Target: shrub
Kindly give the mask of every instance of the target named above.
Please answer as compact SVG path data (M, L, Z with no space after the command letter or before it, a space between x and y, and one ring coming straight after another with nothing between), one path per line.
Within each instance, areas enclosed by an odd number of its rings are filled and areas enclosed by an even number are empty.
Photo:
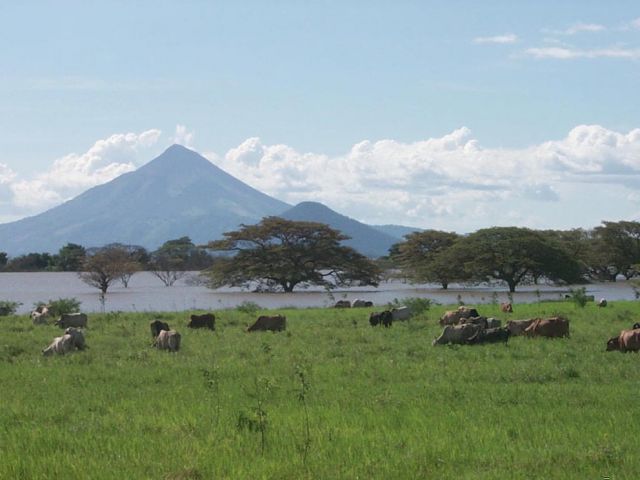
M399 300L395 298L390 304L391 308L396 308L400 306L407 306L411 311L413 315L418 315L429 310L432 304L432 300L427 298L412 297L408 297Z
M50 315L55 316L60 316L63 314L74 313L79 311L81 302L75 298L60 298L57 300L50 300L47 304L49 308Z
M580 287L573 289L573 288L569 290L569 294L570 300L577 306L575 307L584 308L588 300L586 293L586 287Z
M261 307L256 303L251 301L244 301L236 307L236 310L242 313L244 313L250 315L254 315L259 311Z
M17 309L23 303L11 301L0 301L0 316L7 316L15 314L15 313Z

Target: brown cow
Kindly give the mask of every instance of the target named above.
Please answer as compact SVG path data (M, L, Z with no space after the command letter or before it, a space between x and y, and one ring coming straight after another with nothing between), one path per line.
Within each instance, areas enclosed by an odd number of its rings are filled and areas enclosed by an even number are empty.
M537 319L526 328L524 334L528 336L540 336L552 338L569 336L569 322L566 318L560 317L552 317L547 319Z
M479 315L476 309L463 306L459 306L457 310L453 311L446 311L440 319L440 325L455 325L459 324L462 318L478 317Z
M506 303L501 303L500 306L501 311L505 313L513 313L513 308L512 303L508 302Z
M608 351L618 350L621 352L636 352L640 350L640 329L635 329L633 330L624 330L616 337L609 339L606 349Z
M190 315L190 321L187 326L189 328L207 328L211 330L215 330L215 315L208 313L207 314L197 315Z
M507 322L506 327L510 332L511 336L516 336L523 335L525 330L537 319L526 319L524 320L511 320Z
M479 317L474 317L462 318L459 323L459 325L466 324L475 324L480 326L484 329L488 328L488 322L486 317L477 316Z
M286 329L286 317L279 315L274 316L259 316L257 320L252 325L247 328L247 332L260 331L282 331Z

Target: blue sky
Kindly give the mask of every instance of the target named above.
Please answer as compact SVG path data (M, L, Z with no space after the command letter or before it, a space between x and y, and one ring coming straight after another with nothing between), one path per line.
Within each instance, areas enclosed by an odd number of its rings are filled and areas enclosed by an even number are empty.
M40 212L94 185L146 162L173 141L187 144L242 179L286 201L318 200L364 221L405 223L463 231L504 222L538 227L593 226L603 219L636 218L640 210L640 193L633 179L640 170L639 141L633 132L640 127L640 5L637 1L425 2L208 2L202 1L140 2L0 2L0 66L0 222ZM319 185L318 171L328 169L347 179L344 185ZM593 188L600 189L588 213L583 195ZM452 156L437 149L453 135L456 143ZM377 147L363 154L362 141Z

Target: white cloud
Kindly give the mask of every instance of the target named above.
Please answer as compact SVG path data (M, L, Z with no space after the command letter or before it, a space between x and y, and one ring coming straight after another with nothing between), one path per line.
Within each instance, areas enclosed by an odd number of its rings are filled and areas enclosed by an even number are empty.
M640 17L639 17L630 22L630 24L631 28L638 29L640 29Z
M188 148L193 148L193 143L195 134L189 131L185 125L177 124L174 136L172 139L172 144L179 144L184 146Z
M473 39L473 42L479 44L512 44L518 42L518 36L512 33L507 34L485 37L477 37Z
M562 32L566 35L574 35L580 33L594 33L604 31L606 30L606 27L600 24L590 23L584 23L581 22L574 24L569 27Z
M9 184L13 195L13 207L20 213L31 213L51 207L74 196L91 187L107 182L124 173L134 170L138 166L150 159L150 155L157 151L157 145L161 134L159 130L152 129L138 134L133 133L115 134L105 139L99 140L83 154L72 153L54 161L50 169L37 175L31 179L18 179L14 176Z
M534 58L543 59L547 58L563 60L586 58L586 59L605 58L629 59L634 60L640 59L640 48L631 48L615 47L591 49L583 49L567 47L543 47L539 48L530 48L525 50L525 54Z

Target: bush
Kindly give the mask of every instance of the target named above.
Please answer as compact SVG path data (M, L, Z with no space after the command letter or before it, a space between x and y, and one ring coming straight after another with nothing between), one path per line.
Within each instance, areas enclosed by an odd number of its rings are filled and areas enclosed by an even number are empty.
M412 315L418 315L429 310L432 303L431 299L425 298L412 297L408 297L399 300L395 298L390 304L390 308L396 308L402 306L407 306L411 311Z
M569 290L569 298L577 306L575 307L584 308L588 300L588 296L586 294L586 287L580 287L573 289L573 288Z
M49 300L47 304L49 307L49 311L50 315L55 317L60 316L63 314L74 313L79 311L81 302L75 298L60 298L57 300Z
M242 313L244 313L250 315L255 315L261 307L256 303L251 301L243 301L241 304L236 307L236 310Z
M0 301L0 316L7 316L15 314L15 313L17 309L23 303L11 301Z

